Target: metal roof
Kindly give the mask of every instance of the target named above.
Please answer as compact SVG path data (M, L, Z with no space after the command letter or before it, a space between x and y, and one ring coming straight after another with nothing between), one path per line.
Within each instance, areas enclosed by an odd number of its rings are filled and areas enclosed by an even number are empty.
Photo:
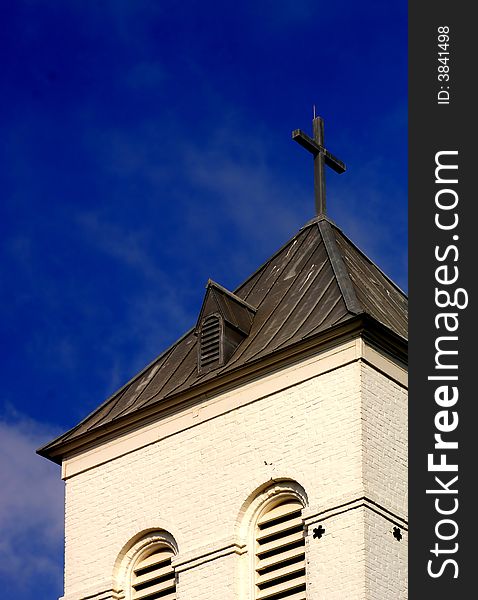
M57 460L63 446L94 432L104 431L129 415L160 403L212 380L221 380L225 375L243 368L282 350L293 347L359 315L367 315L403 340L407 340L408 304L406 295L326 217L319 217L312 220L237 289L231 296L256 310L249 333L226 364L205 374L199 374L197 363L197 337L193 328L73 429L39 450L40 454Z
M200 311L196 326L196 334L199 329L203 318L205 314L217 311L222 315L224 319L240 331L247 335L250 331L256 309L240 298L215 282L210 279L206 287L206 292L202 307Z

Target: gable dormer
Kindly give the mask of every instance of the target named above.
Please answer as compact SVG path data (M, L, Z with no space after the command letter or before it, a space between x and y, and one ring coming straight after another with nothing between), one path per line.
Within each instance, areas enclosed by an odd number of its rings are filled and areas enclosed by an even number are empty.
M210 279L206 287L206 292L195 330L198 340L198 373L206 373L227 363L240 343L246 338L250 331L256 310L255 308L234 294Z

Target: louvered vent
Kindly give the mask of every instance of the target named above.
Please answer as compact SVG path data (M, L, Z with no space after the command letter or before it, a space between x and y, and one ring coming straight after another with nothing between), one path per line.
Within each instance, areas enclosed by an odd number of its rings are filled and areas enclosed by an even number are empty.
M168 548L162 547L139 561L136 565L133 571L132 586L133 591L132 596L133 600L154 600L158 599L167 600L176 600L176 594L175 574L170 562L174 553Z
M221 356L221 323L220 318L216 315L210 315L204 319L201 329L200 338L200 369L207 369L220 362Z
M305 542L302 519L302 505L297 500L287 500L264 514L258 521L256 535L256 600L277 600L281 599L294 600L305 600L306 596L305 565Z

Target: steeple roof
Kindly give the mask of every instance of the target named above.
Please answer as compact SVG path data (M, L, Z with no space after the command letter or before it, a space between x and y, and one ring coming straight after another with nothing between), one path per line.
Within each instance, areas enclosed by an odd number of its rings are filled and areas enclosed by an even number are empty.
M139 419L164 405L194 391L199 395L212 387L225 386L265 364L271 364L299 354L304 348L341 335L350 327L359 323L363 330L374 329L404 353L406 349L408 304L406 295L327 218L323 216L313 219L240 286L232 294L214 283L209 282L207 294L212 294L224 304L224 311L234 304L237 308L234 318L243 318L242 312L252 319L249 332L226 363L206 373L198 371L197 329L193 328L74 428L39 450L40 454L58 462L72 448L107 436L135 418Z

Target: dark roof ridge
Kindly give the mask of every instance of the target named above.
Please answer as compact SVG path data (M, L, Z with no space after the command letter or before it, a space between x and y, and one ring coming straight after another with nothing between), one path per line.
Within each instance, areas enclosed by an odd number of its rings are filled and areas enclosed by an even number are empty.
M317 223L322 238L332 267L338 284L348 311L356 315L365 312L357 297L354 286L346 266L332 230L330 221L326 218L321 218Z
M326 219L347 241L366 261L379 271L382 276L401 294L408 299L408 294L405 293L385 272L346 235L333 221Z
M336 223L326 215L318 215L310 220L301 227L300 231L302 231L309 227L322 222L327 222L343 236L353 247L357 251L362 255L365 260L380 272L393 287L397 289L403 296L408 298L408 296L383 270L360 248L352 241Z
M341 231L334 222L330 218L325 215L320 215L311 219L302 226L293 237L288 239L280 248L263 263L248 277L237 286L234 291L235 294L249 282L254 277L280 254L285 248L293 243L302 233L305 230L312 227L321 221L326 221Z
M205 317L219 313L226 322L245 336L249 334L257 308L219 284L212 280L208 279L202 305L197 320L194 334L198 336L203 326Z
M256 311L259 317L251 334L252 341L241 354L238 363L231 361L228 368L213 371L206 377L198 376L194 353L196 347L195 328L191 328L173 344L162 352L74 427L40 449L39 453L49 457L58 449L85 435L108 426L133 413L213 380L223 381L223 376L254 365L256 361L297 346L344 322L367 318L392 334L406 340L406 295L324 214L312 219L232 292L211 279L207 281L201 313L206 301L218 304L219 311L225 310L228 315L233 317L232 325L236 327L243 317L252 320ZM327 295L323 308L316 302L317 290L306 298L307 283L312 275ZM282 327L285 322L291 325L284 338L276 336L275 328ZM379 276L380 285L369 288L367 280ZM321 275L314 274L321 262L326 265ZM145 378L145 386L139 394L137 383ZM313 264L310 271L303 277L304 270L311 260ZM270 348L265 355L261 355L261 349ZM279 340L280 344L271 343L273 339ZM297 309L294 320L290 315ZM332 317L327 320L332 310Z
M254 313L257 312L257 308L255 307L226 288L213 280L209 278L205 288L213 287L232 298L232 299Z
M300 229L300 231L304 230L309 227L320 223L324 221L329 223L334 226L337 227L334 221L329 218L328 216L324 215L317 215L304 224Z

